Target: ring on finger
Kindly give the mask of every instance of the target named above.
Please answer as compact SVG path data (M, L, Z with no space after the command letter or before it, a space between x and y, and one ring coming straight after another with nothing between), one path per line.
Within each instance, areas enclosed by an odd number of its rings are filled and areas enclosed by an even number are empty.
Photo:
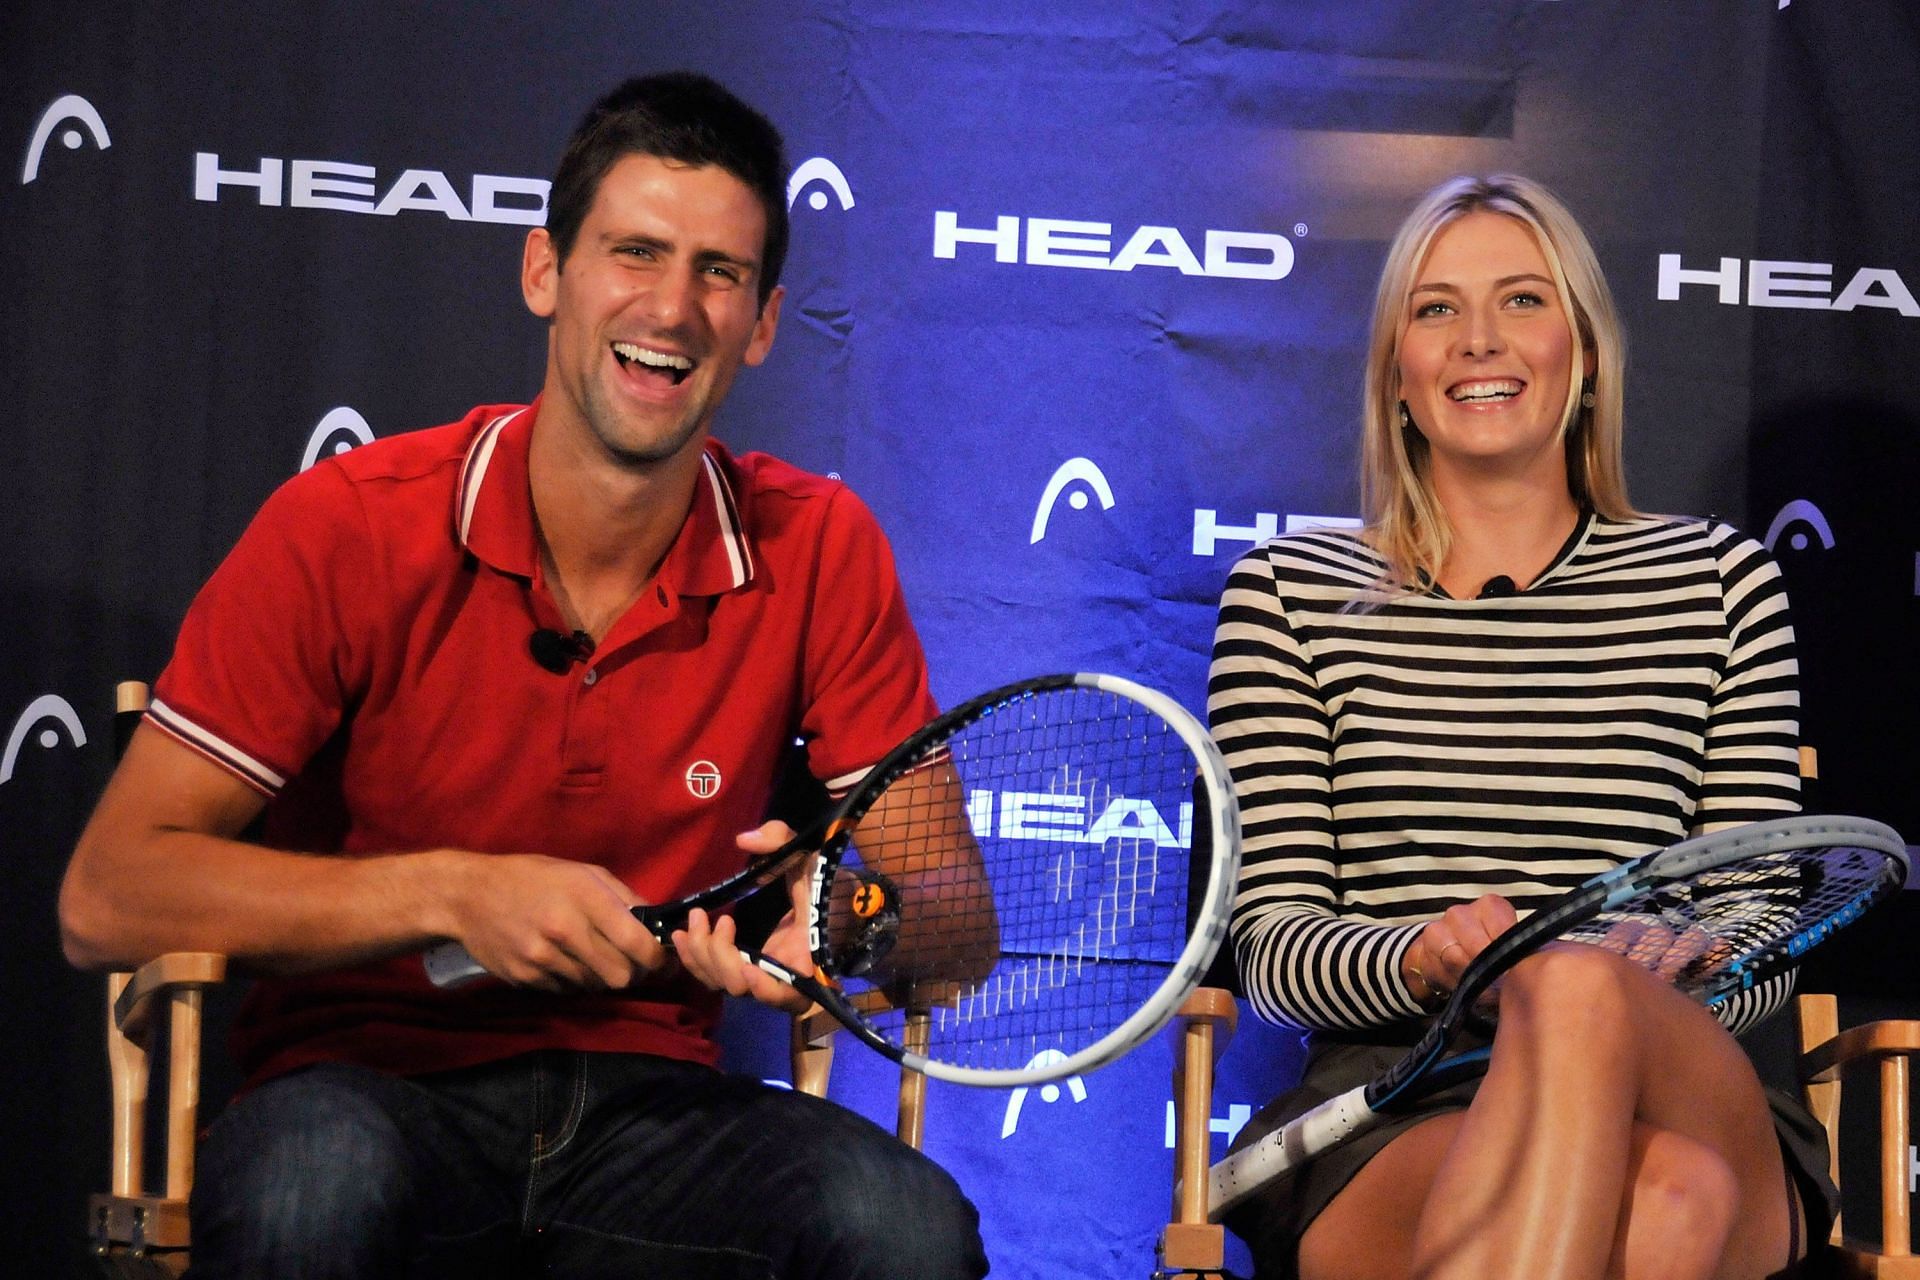
M1442 947L1437 954L1439 958L1443 958L1448 951L1456 948L1464 950L1464 945L1455 940Z

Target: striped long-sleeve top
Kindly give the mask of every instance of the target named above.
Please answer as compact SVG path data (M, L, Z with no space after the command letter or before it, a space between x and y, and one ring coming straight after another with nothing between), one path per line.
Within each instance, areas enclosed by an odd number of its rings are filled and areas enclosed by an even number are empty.
M1617 521L1588 515L1559 557L1524 593L1461 601L1441 593L1396 595L1372 610L1349 607L1379 581L1385 565L1353 531L1327 530L1286 535L1259 546L1235 566L1222 600L1209 684L1209 719L1233 776L1243 820L1244 859L1231 934L1246 993L1262 1017L1333 1034L1381 1026L1420 1013L1399 972L1403 956L1423 926L1453 904L1497 892L1522 912L1607 868L1692 834L1797 811L1797 663L1780 571L1760 546L1722 523L1665 517ZM1782 979L1730 1002L1721 1020L1742 1031L1784 1001L1790 984Z

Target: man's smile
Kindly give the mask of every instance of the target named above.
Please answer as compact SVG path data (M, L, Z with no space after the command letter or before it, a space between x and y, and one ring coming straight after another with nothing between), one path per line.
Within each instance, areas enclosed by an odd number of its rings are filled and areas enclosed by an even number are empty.
M622 367L654 375L669 380L674 387L680 385L692 372L696 362L684 355L659 351L630 342L614 342L610 348Z

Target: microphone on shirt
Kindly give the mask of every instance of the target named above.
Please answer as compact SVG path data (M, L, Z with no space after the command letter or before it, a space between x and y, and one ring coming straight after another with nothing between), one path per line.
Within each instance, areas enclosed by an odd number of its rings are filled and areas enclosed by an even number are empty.
M584 661L591 656L594 646L591 636L586 631L575 631L570 634L547 628L539 628L529 636L528 647L535 662L544 669L555 674L565 674L573 663Z
M1476 598L1485 599L1507 597L1517 594L1517 584L1512 577L1505 575L1497 575L1484 583Z

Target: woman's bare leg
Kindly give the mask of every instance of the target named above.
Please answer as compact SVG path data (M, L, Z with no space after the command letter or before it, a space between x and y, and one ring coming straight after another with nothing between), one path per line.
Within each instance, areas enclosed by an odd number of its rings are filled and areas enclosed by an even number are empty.
M1301 1242L1302 1273L1308 1277L1586 1277L1758 1279L1786 1263L1789 1207L1778 1146L1762 1091L1744 1054L1704 1011L1628 962L1590 948L1565 946L1536 957L1509 974L1491 1068L1470 1111L1423 1123L1388 1146L1321 1214Z
M1636 1236L1722 1240L1705 1269L1684 1270L1671 1249L1658 1258L1662 1274L1673 1277L1761 1277L1785 1263L1788 1203L1781 1158L1762 1090L1744 1053L1705 1011L1632 963L1594 947L1555 947L1515 967L1501 993L1501 1021L1487 1078L1436 1175L1437 1194L1428 1197L1416 1235L1414 1274L1432 1279L1554 1276L1596 1280L1605 1275L1627 1213L1622 1260L1633 1275ZM1686 1142L1653 1140L1635 1163L1635 1123Z
M1301 1280L1405 1280L1411 1273L1415 1231L1439 1167L1466 1115L1462 1111L1430 1118L1399 1136L1368 1162L1314 1220L1302 1238L1299 1251Z

